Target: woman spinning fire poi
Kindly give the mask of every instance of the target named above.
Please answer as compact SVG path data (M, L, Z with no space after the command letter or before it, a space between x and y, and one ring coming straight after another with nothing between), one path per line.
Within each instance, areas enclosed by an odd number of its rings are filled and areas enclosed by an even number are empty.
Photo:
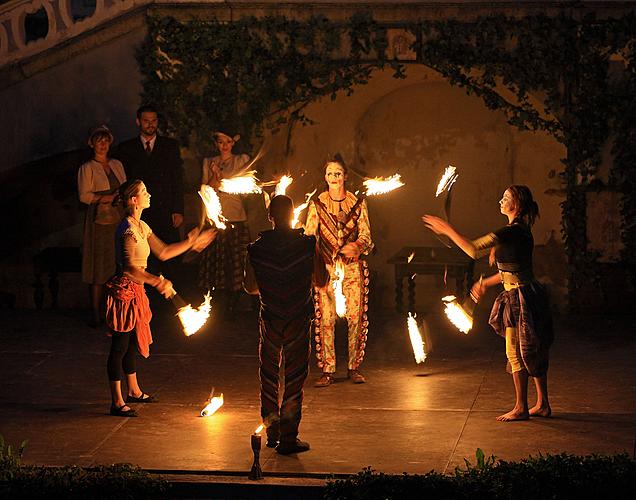
M368 328L367 310L369 273L366 261L360 260L360 256L368 253L373 247L366 202L362 197L358 198L351 192L346 191L347 169L342 161L327 162L325 169L325 179L329 189L320 194L317 200L310 203L305 228L305 234L317 236L319 249L326 263L330 276L330 282L325 288L316 290L316 353L319 368L324 372L315 384L318 388L331 385L336 368L336 358L334 341L336 316L336 300L338 295L344 295L345 314L348 326L348 377L355 383L365 383L365 378L359 371L359 367L363 360ZM336 291L333 286L334 281L340 285Z
M167 245L157 237L141 218L142 211L150 206L150 194L141 180L130 180L120 186L119 193L126 215L117 228L115 238L116 275L106 284L107 291L106 322L111 331L112 342L107 364L112 399L110 414L114 416L135 416L135 411L126 403L149 403L154 401L153 397L143 392L139 386L136 373L136 352L147 358L152 338L149 324L152 316L144 287L146 283L155 287L164 297L169 298L175 293L169 280L146 271L147 259L151 252L162 261L178 256L191 248L197 251L203 250L215 237L215 230L211 229L201 232L197 228L189 232L186 240ZM124 373L126 378L128 394L124 402L121 384Z
M533 278L532 253L534 245L531 228L540 211L529 188L521 185L512 185L504 193L499 203L501 213L508 218L508 225L473 242L460 234L447 222L431 215L421 217L428 228L438 234L446 235L470 257L476 258L481 251L492 248L490 263L496 262L499 272L473 285L471 293L479 299L488 288L501 282L504 288L495 301L491 313L489 323L498 334L505 337L508 362L508 370L512 373L515 391L515 405L511 411L497 417L501 421L525 420L532 416L550 417L551 411L548 396L547 374L549 361L549 348L553 340L552 320L547 296L544 287ZM537 401L534 407L528 410L527 385L529 376L534 379L537 393Z

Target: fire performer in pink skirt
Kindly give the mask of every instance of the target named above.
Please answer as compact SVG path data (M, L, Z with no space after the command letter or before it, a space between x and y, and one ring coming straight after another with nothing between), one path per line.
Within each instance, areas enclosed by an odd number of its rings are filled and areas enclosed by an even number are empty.
M174 293L172 284L169 280L146 271L148 257L151 251L161 261L178 256L191 248L200 252L214 239L215 231L211 229L201 232L196 228L189 232L186 240L170 244L166 244L158 238L141 218L142 211L150 206L150 194L141 180L129 180L120 186L119 191L121 202L127 215L117 227L115 238L116 274L107 282L106 322L110 329L112 341L107 366L112 400L110 414L114 416L135 416L135 411L125 403L150 403L156 400L139 388L136 371L136 355L138 351L143 357L149 357L149 347L152 342L150 323L152 315L144 287L146 283L154 287L166 298L171 298ZM125 373L128 395L125 401L122 393L121 382Z
M292 229L293 209L292 200L283 194L273 198L269 207L269 216L275 229L262 232L257 240L248 246L244 286L248 293L260 296L260 314L259 319L260 341L259 347L261 394L261 415L267 430L267 447L276 447L277 452L284 455L307 451L310 445L298 439L298 430L301 418L303 387L309 367L311 327L314 310L312 299L312 286L325 287L329 278L323 261L317 251L315 236L305 236L302 229ZM279 406L279 376L282 365L284 372L284 390L281 403Z
M319 248L331 277L329 285L321 290L316 290L315 297L316 316L315 325L316 355L323 373L315 383L315 387L325 387L331 385L336 371L335 336L336 310L336 300L333 284L340 266L343 270L342 287L346 308L345 316L348 324L348 377L355 383L362 383L366 381L359 369L364 357L369 323L367 318L369 273L368 266L360 257L369 253L373 246L366 201L346 190L347 169L342 160L327 162L325 169L325 180L329 189L320 194L317 200L309 205L307 220L305 226L306 234L317 236Z
M551 411L548 396L547 376L549 360L549 348L553 340L552 320L549 303L545 289L533 276L532 255L534 244L531 228L540 211L529 188L522 185L512 185L504 193L499 203L501 213L508 218L508 225L473 242L460 234L447 222L431 215L425 215L422 219L428 228L438 234L446 235L471 257L476 259L484 251L490 250L490 264L496 263L499 272L475 284L471 293L479 299L489 287L502 282L504 289L497 298L492 309L489 322L493 329L506 340L506 353L508 360L508 371L512 374L515 391L515 405L511 411L497 417L501 421L527 420L531 416L550 417ZM529 376L534 379L537 395L537 402L533 408L528 409L527 386Z

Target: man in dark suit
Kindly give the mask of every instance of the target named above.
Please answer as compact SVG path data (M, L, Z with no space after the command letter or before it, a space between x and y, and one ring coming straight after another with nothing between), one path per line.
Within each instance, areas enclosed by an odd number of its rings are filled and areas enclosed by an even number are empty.
M178 141L157 134L158 116L156 109L150 105L144 105L137 110L136 122L140 132L139 136L119 144L113 156L122 162L128 179L142 179L152 197L152 205L144 212L144 219L158 237L167 243L178 242L180 238L178 228L182 225L184 209L183 170Z

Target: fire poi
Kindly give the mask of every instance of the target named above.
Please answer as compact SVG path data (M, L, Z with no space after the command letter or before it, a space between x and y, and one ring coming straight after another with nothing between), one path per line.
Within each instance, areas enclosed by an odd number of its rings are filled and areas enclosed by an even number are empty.
M344 266L342 261L338 260L335 265L334 274L335 274L335 278L332 283L334 294L336 309L336 314L340 317L345 317L346 313L346 299L343 293L343 288L342 288L344 276Z
M184 333L189 337L199 331L206 322L209 317L211 310L211 296L209 292L204 296L204 301L198 308L194 308L189 304L180 308L177 313L178 316L183 328Z
M401 180L401 175L397 173L389 177L378 177L371 179L366 179L363 183L366 189L365 194L367 196L371 196L383 194L390 192L400 187L404 186L404 184Z
M219 396L210 396L210 400L208 404L202 409L200 415L203 417L207 417L212 415L219 409L223 406L224 402L224 397L222 392Z
M258 179L255 177L256 171L250 171L243 175L221 180L219 190L220 191L230 194L241 194L262 193L262 188L258 183Z
M273 194L273 196L284 195L286 194L286 190L293 181L292 177L288 175L283 175L277 184Z
M310 200L317 190L315 189L310 193L306 193L304 203L294 208L294 217L292 223L292 228L294 228L298 225L300 216L303 210L307 208Z
M205 208L205 214L208 220L218 229L226 229L226 220L222 213L221 203L217 193L211 186L203 184L198 193L202 200Z
M449 165L445 170L438 184L435 197L437 197L445 191L450 192L451 189L458 177L455 166Z
M409 312L407 320L408 331L415 359L417 364L424 362L426 358L425 345L414 315Z

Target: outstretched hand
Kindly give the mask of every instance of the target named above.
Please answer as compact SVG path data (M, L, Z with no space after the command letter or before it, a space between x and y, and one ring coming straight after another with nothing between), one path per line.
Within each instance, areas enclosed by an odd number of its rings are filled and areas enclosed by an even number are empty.
M451 226L447 222L440 218L432 215L427 214L421 218L427 228L431 230L437 234L447 235L450 231Z
M212 243L216 237L217 233L217 228L211 228L201 232L197 227L188 233L188 239L192 246L193 251L200 252L205 249L208 245Z

